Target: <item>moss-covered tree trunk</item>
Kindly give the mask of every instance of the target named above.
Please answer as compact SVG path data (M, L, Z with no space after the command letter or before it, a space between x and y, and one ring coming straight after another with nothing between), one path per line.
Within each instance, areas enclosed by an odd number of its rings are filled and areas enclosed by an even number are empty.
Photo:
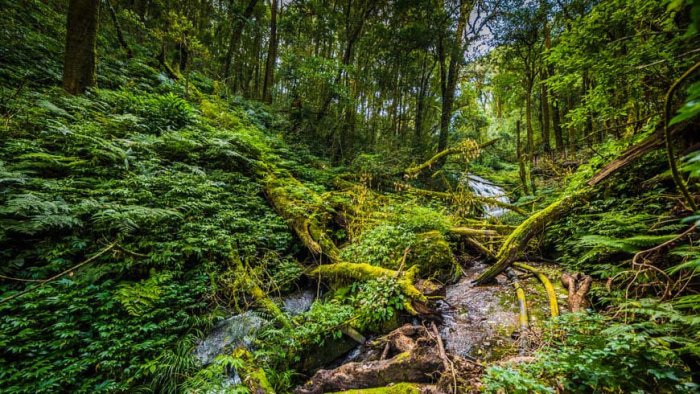
M63 86L66 91L72 94L81 94L89 87L96 85L96 41L98 25L100 0L70 0L68 9L66 41L63 76Z

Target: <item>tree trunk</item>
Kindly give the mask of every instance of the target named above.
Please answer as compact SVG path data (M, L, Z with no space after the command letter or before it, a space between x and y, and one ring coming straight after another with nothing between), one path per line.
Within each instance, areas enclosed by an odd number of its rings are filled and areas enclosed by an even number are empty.
M106 0L106 4L116 31L118 40L122 48L126 51L127 57L129 59L133 58L133 54L131 49L125 39L122 32L121 26L118 20L116 12L110 0Z
M523 187L523 191L525 195L529 195L530 193L527 180L527 176L525 160L522 154L521 133L521 125L520 120L517 120L516 125L516 152L517 158L519 165L519 176Z
M100 0L70 0L68 11L66 41L63 76L63 86L66 91L72 94L82 94L88 87L96 86L96 43L99 15Z
M451 50L448 69L445 71L445 51L444 44L441 39L440 51L441 83L441 90L442 102L440 122L440 130L438 140L438 151L442 151L447 148L448 142L449 127L452 114L452 110L457 82L462 59L463 39L463 34L465 27L468 14L467 7L468 2L460 1L460 10L455 37L455 42Z
M549 108L549 104L547 87L542 80L541 89L541 96L542 118L542 129L543 147L545 152L551 152L550 139L550 129Z
M263 101L269 104L272 104L272 87L274 83L274 77L275 65L277 57L278 42L277 35L277 16L278 0L271 0L271 13L270 32L269 45L265 69L265 75L263 85Z
M244 23L252 14L258 0L251 0L242 15L242 20L234 20L229 44L222 68L222 79L227 79L230 74L230 68L234 54L237 50L245 24Z
M563 130L562 132L561 124L560 113L558 104L556 103L556 99L553 92L549 92L551 93L552 111L552 115L553 127L555 139L555 146L556 150L560 153L564 151Z
M533 138L532 115L532 93L533 85L531 80L528 80L526 88L526 148L527 154L530 158L532 156L534 145Z

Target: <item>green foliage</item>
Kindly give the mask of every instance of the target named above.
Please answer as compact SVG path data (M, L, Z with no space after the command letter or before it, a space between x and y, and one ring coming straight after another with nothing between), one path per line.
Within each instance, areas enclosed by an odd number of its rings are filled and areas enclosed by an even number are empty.
M279 371L285 371L301 361L304 354L305 349L313 349L323 344L331 338L340 338L342 334L341 327L350 321L355 312L352 306L343 303L336 299L325 302L315 301L309 311L293 317L292 321L294 328L268 328L262 332L258 339L261 348L255 354L265 362L269 368Z
M394 318L399 311L403 310L406 299L398 284L397 278L387 277L383 277L360 283L354 282L350 289L354 294L350 295L349 301L356 306L357 320L357 325L366 329L374 329L378 328L380 324Z
M668 325L661 322L670 316L681 317L677 313L666 311L655 314L656 318L646 322L643 316L638 323L630 324L612 322L601 315L566 314L550 323L545 330L545 343L551 343L536 353L536 362L505 366L490 367L484 378L486 392L526 393L531 392L557 392L557 387L571 393L602 392L663 392L686 393L696 392L697 387L689 379L689 372L678 356L682 351L673 345L672 338L675 331L668 332ZM697 324L696 319L692 321L690 328Z

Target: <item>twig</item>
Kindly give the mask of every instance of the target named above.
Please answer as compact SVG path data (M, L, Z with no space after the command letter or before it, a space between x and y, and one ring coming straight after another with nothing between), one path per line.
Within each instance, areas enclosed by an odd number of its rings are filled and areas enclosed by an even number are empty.
M48 283L60 278L65 275L81 267L94 261L99 257L116 246L116 242L109 245L96 254L82 262L62 272L51 277L41 281L40 283L25 290L8 297L4 298L0 300L0 304L4 303L33 291L39 288Z
M435 336L438 347L439 354L442 360L445 371L450 371L452 375L453 381L453 393L456 394L457 392L457 381L453 363L449 359L447 356L442 339L438 330L434 322L431 322L431 328Z

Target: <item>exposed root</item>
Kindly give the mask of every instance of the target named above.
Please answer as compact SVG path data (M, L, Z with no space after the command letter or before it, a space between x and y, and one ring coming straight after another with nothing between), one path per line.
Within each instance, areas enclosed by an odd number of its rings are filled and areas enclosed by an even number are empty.
M561 279L563 286L568 289L568 300L569 310L572 312L576 312L584 310L589 306L588 301L586 297L592 282L592 277L580 273L576 273L572 275L567 273L563 273Z
M521 285L516 274L510 268L506 270L506 274L511 281L513 286L515 289L519 307L519 320L521 333L526 333L529 326L529 321L527 309L527 305L526 298L524 290Z
M533 273L543 285L545 289L549 301L550 311L551 317L557 317L559 314L559 309L557 297L553 287L549 280L542 272L531 266L523 263L513 263L514 267Z

